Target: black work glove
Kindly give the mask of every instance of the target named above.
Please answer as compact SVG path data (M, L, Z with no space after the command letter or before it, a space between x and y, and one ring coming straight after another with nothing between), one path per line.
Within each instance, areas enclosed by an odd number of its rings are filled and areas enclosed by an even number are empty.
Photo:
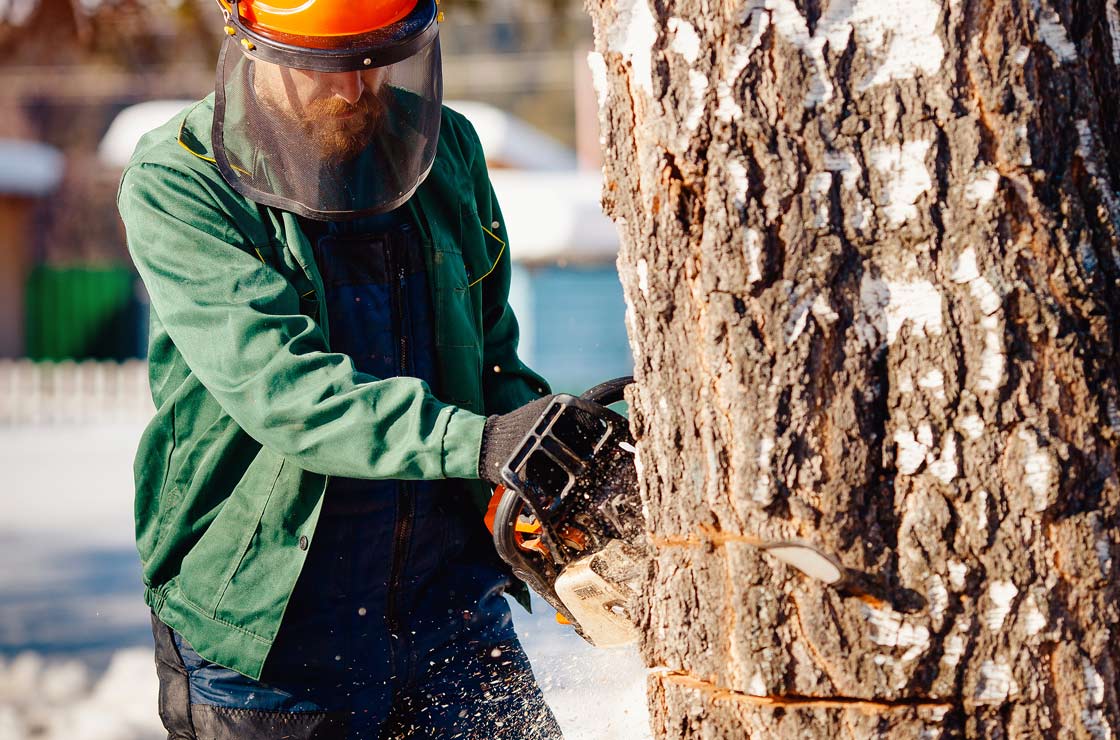
M540 417L555 396L550 394L529 403L504 415L493 415L487 418L483 431L479 459L479 477L495 485L502 484L501 469L515 452L517 447Z

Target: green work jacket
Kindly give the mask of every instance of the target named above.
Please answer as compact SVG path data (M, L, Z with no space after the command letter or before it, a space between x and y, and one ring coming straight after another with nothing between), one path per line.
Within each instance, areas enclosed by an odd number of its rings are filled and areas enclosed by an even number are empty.
M310 548L329 476L374 479L464 479L462 489L483 512L490 490L476 478L484 415L509 411L547 392L546 382L517 359L518 326L507 301L511 271L504 224L490 184L477 134L463 116L444 108L437 154L431 173L408 204L421 232L433 300L439 398L418 378L381 379L357 372L348 356L331 351L322 280L309 243L293 214L254 204L225 183L213 162L210 139L213 105L212 95L142 138L122 178L117 199L131 254L151 298L150 381L156 414L141 438L135 464L135 520L147 602L161 620L183 634L203 657L255 679L259 676Z

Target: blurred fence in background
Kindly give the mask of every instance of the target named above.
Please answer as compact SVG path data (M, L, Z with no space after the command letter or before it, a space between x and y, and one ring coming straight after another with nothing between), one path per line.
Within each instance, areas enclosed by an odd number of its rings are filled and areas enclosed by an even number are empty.
M146 360L61 362L38 362L0 359L0 426L57 424L80 425L126 422L146 423L154 411L148 384Z

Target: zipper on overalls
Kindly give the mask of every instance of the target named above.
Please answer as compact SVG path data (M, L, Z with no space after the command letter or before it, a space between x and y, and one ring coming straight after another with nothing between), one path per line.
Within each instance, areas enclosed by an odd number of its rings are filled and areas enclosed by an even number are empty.
M395 525L393 557L387 597L387 617L391 629L403 643L405 626L404 615L398 612L397 594L400 590L409 540L413 524L415 503L411 482L401 481L397 495L397 516ZM394 233L387 241L387 260L388 272L393 282L390 304L393 327L399 338L398 372L400 376L408 376L408 340L404 325L405 285L406 272L403 259L396 253L399 244Z

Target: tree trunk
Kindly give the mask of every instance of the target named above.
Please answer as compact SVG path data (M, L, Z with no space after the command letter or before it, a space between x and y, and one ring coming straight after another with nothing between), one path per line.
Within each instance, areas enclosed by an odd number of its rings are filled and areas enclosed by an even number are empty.
M1118 479L1120 288L1120 7L1112 0L590 0L598 44L590 63L597 74L606 165L605 205L624 235L619 262L638 382L631 401L649 529L656 556L644 595L643 654L649 666L651 718L658 737L1109 737L1120 730L1120 540ZM852 577L838 589L812 579L756 548L760 542L790 539L812 543L844 563Z

